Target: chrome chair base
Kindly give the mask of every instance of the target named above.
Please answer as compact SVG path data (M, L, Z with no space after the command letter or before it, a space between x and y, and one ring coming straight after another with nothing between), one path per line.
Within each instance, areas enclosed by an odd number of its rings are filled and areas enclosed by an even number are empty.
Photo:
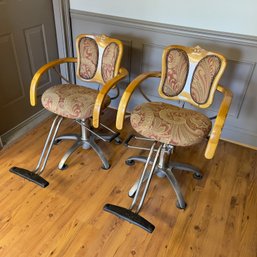
M148 157L140 156L134 156L127 159L125 163L130 166L135 164L136 160L137 161L145 163L144 168L139 180L136 181L136 182L129 191L129 196L133 197L133 201L131 205L128 209L118 206L110 204L106 204L104 207L104 210L111 213L144 229L148 232L152 233L154 229L154 225L139 215L139 213L143 205L153 174L155 174L160 177L166 177L169 181L175 192L177 199L177 204L176 206L180 209L186 209L186 203L180 189L180 187L173 173L173 169L177 169L187 171L193 173L195 179L202 179L202 175L199 170L199 169L191 165L175 162L170 161L171 154L173 154L174 146L153 141L151 148L141 148L144 150L150 150ZM133 148L139 148L138 146L134 147L128 144L129 140L126 141L127 146ZM137 139L145 140L141 138ZM158 148L154 147L158 145ZM140 202L137 204L138 200Z
M202 179L202 175L200 171L197 167L187 164L183 163L175 162L168 160L168 163L164 163L164 160L165 156L163 155L162 159L159 160L159 164L155 166L154 174L161 178L166 177L169 181L174 190L177 197L177 202L176 206L180 209L185 209L186 207L186 203L182 194L181 191L180 187L173 173L173 170L179 170L188 172L193 173L193 177L196 179ZM132 156L125 161L126 164L130 166L134 165L136 161L139 162L146 163L147 159L147 157L143 156ZM137 180L134 185L133 185L129 191L128 196L133 197L134 196L137 189L138 188L139 180ZM144 175L143 182L144 182L148 179L149 175L149 172L146 172L145 177ZM170 153L166 153L166 154L171 155L171 151ZM149 163L152 164L152 162Z
M68 159L74 151L76 151L80 146L84 149L88 149L92 148L95 151L102 162L102 168L106 170L108 170L111 166L101 149L95 142L96 139L100 139L106 142L110 142L114 139L116 143L121 143L121 139L119 137L119 133L117 133L112 130L106 126L102 124L100 125L112 133L112 135L101 135L97 133L91 129L90 121L88 118L87 120L77 121L76 121L81 127L81 135L75 134L67 134L59 136L55 139L55 144L58 144L64 140L75 140L75 142L68 150L64 155L58 165L58 169L63 170L67 168L68 167L67 162Z
M90 135L89 139L83 139L78 135L72 139L70 135L64 135L56 138L56 143L60 144L60 139L61 141L66 140L75 140L75 142L68 150L64 155L58 165L58 169L63 170L67 168L68 166L67 161L71 154L81 147L84 149L88 149L92 148L97 154L102 162L103 163L102 168L106 170L110 168L110 164L104 155L104 154L101 149L95 142L94 139L96 138L92 135Z

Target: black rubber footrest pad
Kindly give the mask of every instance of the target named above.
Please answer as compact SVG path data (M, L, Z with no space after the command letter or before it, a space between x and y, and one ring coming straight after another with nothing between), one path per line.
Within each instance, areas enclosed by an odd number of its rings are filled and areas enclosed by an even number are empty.
M35 173L25 169L17 167L12 167L9 171L26 179L44 188L48 186L49 184L49 182L48 182L44 179Z
M113 214L119 217L146 230L147 232L151 233L154 231L155 227L155 226L138 214L135 213L128 209L118 206L110 204L106 204L104 207L104 210Z

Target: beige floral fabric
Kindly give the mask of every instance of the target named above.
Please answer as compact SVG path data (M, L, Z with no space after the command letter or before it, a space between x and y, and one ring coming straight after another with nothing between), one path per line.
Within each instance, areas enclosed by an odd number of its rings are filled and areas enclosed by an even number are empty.
M50 88L46 90L42 96L41 100L44 107L51 112L67 118L76 119L84 119L88 118L92 116L93 112L94 105L99 91L88 88L72 84L60 84L62 85L57 85ZM110 104L110 98L107 94L103 106L106 107Z
M137 132L145 137L153 139L159 141L163 143L170 144L176 146L189 146L200 142L207 136L211 129L212 124L210 120L204 115L195 111L181 108L168 104L164 103L154 102L145 103L136 107L133 111L131 115L131 125Z
M186 81L188 73L189 67L189 62L188 57L186 52L180 49L173 49L168 53L166 61L167 63L166 72L166 77L162 89L164 94L168 96L175 96L179 95L184 88Z
M82 38L79 43L79 52L81 60L79 66L80 64L79 74L82 78L87 79L92 79L96 73L98 61L98 54L99 56L98 50L98 46L94 39L86 37L87 38Z
M110 43L105 49L103 54L102 61L102 69L101 69L103 81L106 82L114 77L114 74L115 66L119 51L118 46L116 43Z
M204 104L208 99L213 80L214 80L217 74L220 69L221 63L220 59L216 56L214 55L209 55L202 59L198 64L194 72L193 77L191 84L191 96L194 101L199 104Z

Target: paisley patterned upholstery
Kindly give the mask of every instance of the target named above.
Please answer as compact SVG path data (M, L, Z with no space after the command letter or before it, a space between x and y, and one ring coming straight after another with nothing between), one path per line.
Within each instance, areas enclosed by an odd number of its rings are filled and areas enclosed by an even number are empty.
M219 70L221 65L221 61L220 60L217 56L213 55L209 55L202 59L198 64L194 72L193 77L191 84L191 96L194 101L199 104L204 104L208 99L212 83L217 74Z
M102 59L102 68L101 73L102 71L102 77L104 81L105 82L106 82L114 77L114 70L116 62L118 55L118 50L119 52L118 45L115 43L111 43L105 48Z
M88 37L80 39L79 46L80 61L79 66L79 76L84 79L92 79L95 75L97 71L99 52L98 46L95 40ZM102 58L101 67L101 73L103 81L106 82L113 78L115 74L114 73L116 63L119 52L119 46L115 43L110 43L104 50Z
M90 37L85 37L80 40L79 45L79 52L81 60L79 64L79 76L85 79L92 79L94 76L97 70L98 61L98 57L99 53L98 52L98 48L97 44L94 39L88 38Z
M85 87L72 84L63 84L61 85L57 85L50 88L46 90L42 96L41 100L44 107L48 110L54 113L62 116L67 118L76 119L85 119L91 117L93 113L93 110L97 95L98 95L98 91ZM108 94L104 102L104 107L108 106L110 102L110 98Z
M181 108L168 104L156 102L152 102L150 103L145 103L136 107L133 111L131 115L131 125L137 132L145 137L153 139L159 141L163 143L170 144L177 146L189 146L200 142L207 136L211 129L212 124L210 120L204 115L195 111L190 110Z
M168 96L176 96L180 94L183 89L185 85L188 73L189 67L189 61L186 52L180 49L171 49L166 58L167 65L166 76L163 87L162 89L164 94Z

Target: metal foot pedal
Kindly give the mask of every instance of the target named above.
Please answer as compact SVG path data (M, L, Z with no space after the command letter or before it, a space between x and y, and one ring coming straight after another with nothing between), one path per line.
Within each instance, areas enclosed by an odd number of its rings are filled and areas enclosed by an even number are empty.
M110 204L106 204L104 207L104 210L113 214L125 220L142 228L146 230L147 232L152 233L155 227L155 226L141 216L139 214L140 210L142 207L152 176L160 154L160 151L162 147L162 145L159 147L155 156L154 159L151 169L147 178L146 184L141 195L140 191L144 179L146 175L148 166L150 164L150 160L152 156L155 149L156 142L154 142L150 150L144 169L140 178L138 186L132 203L129 209L128 209L118 206ZM138 205L136 209L136 211L133 211L136 205L139 194L140 194L140 200Z
M44 188L48 186L49 184L50 183L43 178L34 172L32 172L28 170L22 168L16 167L12 167L9 171L26 179Z
M110 204L107 204L104 206L104 210L113 214L127 221L144 229L148 232L151 233L154 231L155 227L155 226L138 214L133 212L130 210L123 207L118 206Z
M105 124L100 123L100 127L101 126L111 133L112 134L106 135L107 134L101 135L103 134L98 134L97 131L92 130L89 126L86 125L85 121L81 120L76 120L77 123L85 129L95 136L99 139L100 139L105 142L111 142L117 138L119 137L120 133L118 132L116 132L104 125ZM116 141L118 142L122 140L120 139Z

